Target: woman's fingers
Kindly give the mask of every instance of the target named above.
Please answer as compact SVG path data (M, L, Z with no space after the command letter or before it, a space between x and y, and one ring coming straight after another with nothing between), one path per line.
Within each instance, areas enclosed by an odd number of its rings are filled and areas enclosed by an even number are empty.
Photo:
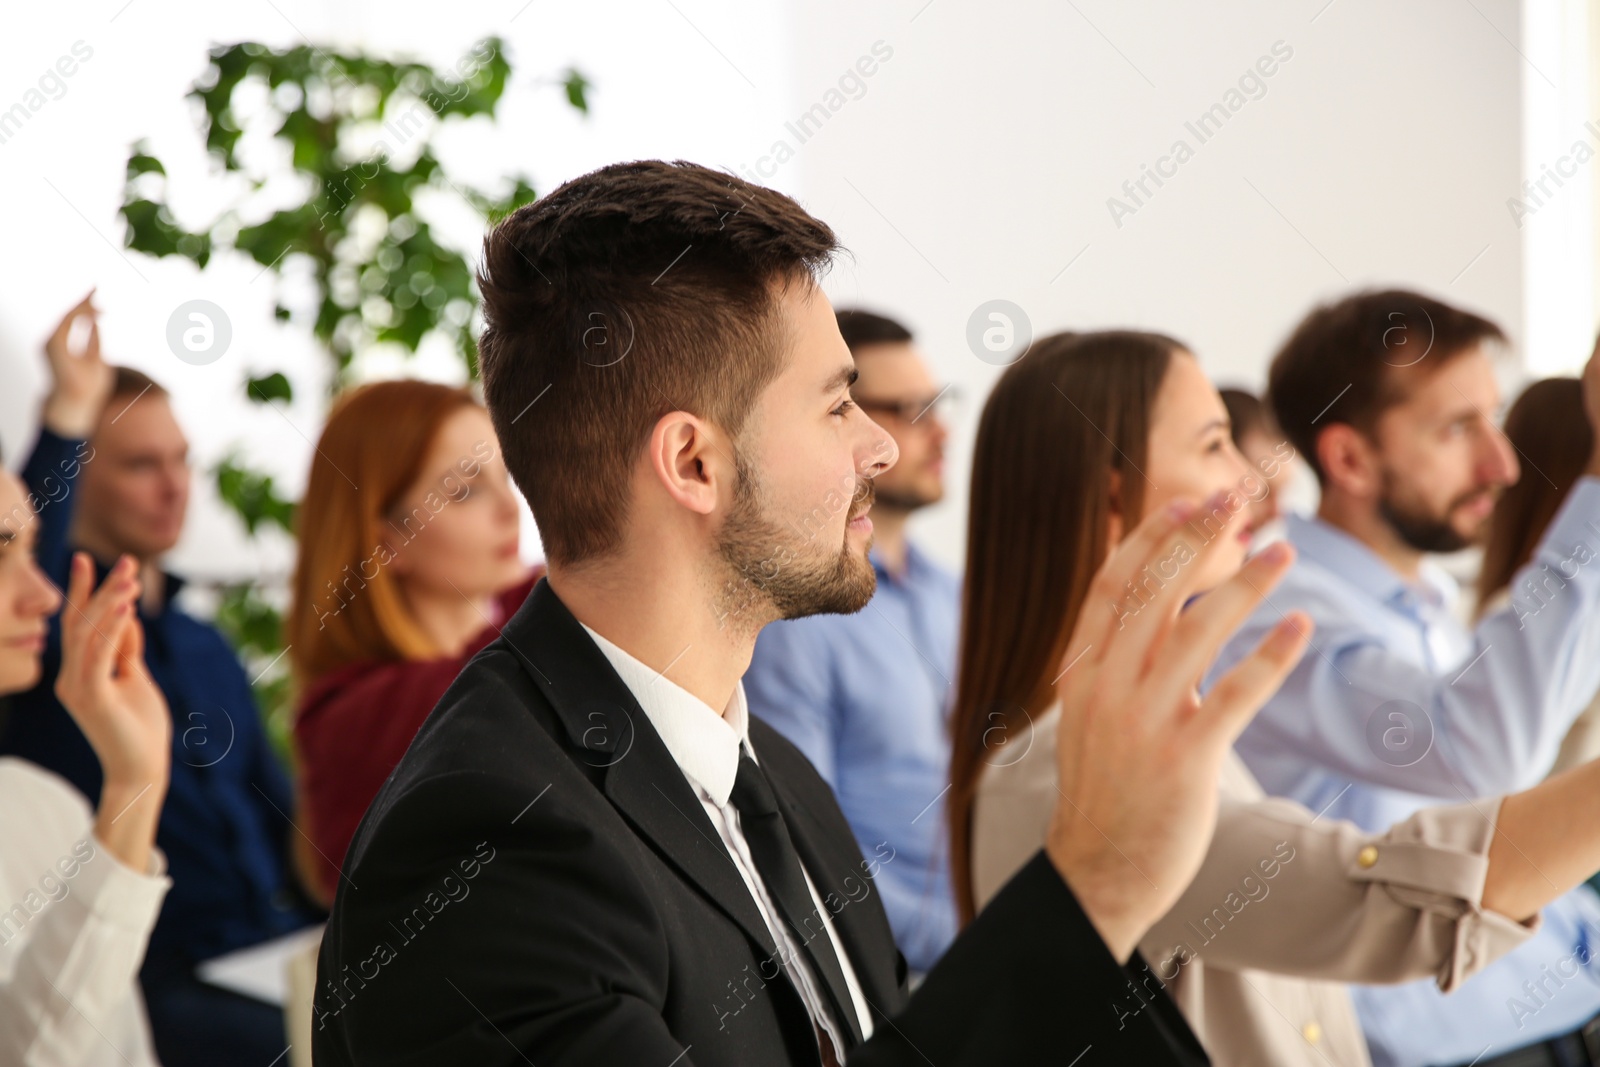
M65 673L88 679L108 678L121 641L121 629L133 613L133 602L138 592L132 557L121 557L97 590L84 601L84 593L92 579L92 562L81 552L73 563L72 587L77 598L69 602L72 630L70 642L65 634L68 621L64 621L63 649Z
M136 612L131 607L123 617L117 645L117 654L120 668L125 677L143 680L153 683L148 677L143 658L144 633Z
M1115 548L1092 580L1066 653L1069 662L1086 651L1096 661L1104 660L1119 630L1118 605L1125 600L1129 584L1166 551L1197 506L1193 499L1180 497L1148 515Z
M77 639L77 634L82 626L83 611L92 592L93 568L88 555L82 551L73 553L70 566L65 609L62 615L62 640L64 649L71 648Z
M1234 537L1241 509L1228 506L1235 494L1220 492L1207 501L1186 523L1171 530L1144 567L1137 572L1111 610L1115 626L1107 635L1108 646L1102 662L1106 669L1122 679L1138 680L1162 658L1151 654L1158 644L1165 648L1174 620L1207 569L1207 562Z
M1171 672L1168 682L1173 694L1187 693L1197 686L1223 646L1268 596L1293 563L1294 551L1288 543L1280 541L1269 546L1250 560L1229 580L1198 599L1180 618L1166 647L1165 666Z
M1276 625L1248 656L1219 679L1202 702L1200 727L1222 746L1231 745L1260 708L1278 689L1300 660L1314 630L1312 620L1304 612L1292 611Z

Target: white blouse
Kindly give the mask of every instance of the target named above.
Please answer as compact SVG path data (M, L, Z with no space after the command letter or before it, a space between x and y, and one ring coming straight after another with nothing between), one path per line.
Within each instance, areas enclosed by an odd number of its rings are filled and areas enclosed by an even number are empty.
M140 875L123 865L93 837L93 813L85 800L69 783L29 761L0 756L0 1063L41 1067L157 1067L136 977L162 902L170 886L163 854L153 848L148 871Z

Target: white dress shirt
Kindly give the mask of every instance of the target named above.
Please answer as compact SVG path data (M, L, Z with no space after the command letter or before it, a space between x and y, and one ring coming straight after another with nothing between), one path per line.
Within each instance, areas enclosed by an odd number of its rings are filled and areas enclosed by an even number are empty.
M627 686L697 794L751 894L776 944L783 945L784 969L802 999L814 1023L830 1037L841 1061L848 1046L847 1032L833 1016L823 987L798 941L781 918L780 913L759 874L743 834L738 810L729 802L737 773L741 746L759 763L748 736L749 716L742 679L723 714L587 626L582 624ZM870 1012L852 966L822 900L802 861L801 865L814 906L839 961L864 1039L874 1032Z
M157 1067L136 979L149 935L171 882L161 852L153 849L149 869L141 875L124 866L92 836L93 815L85 799L61 778L25 760L0 756L0 994L0 1064L43 1067Z

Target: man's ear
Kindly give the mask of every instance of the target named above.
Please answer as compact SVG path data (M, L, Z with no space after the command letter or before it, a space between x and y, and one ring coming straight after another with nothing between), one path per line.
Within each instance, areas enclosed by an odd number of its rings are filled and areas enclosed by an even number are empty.
M1318 462L1324 476L1325 488L1336 489L1356 499L1373 499L1382 491L1381 471L1376 448L1366 435L1347 423L1330 423L1319 433L1315 445Z
M654 477L675 503L703 515L709 514L716 508L719 482L726 481L731 486L734 473L728 451L731 445L720 440L723 436L715 427L694 415L683 411L673 411L662 416L653 427L647 448L647 455Z

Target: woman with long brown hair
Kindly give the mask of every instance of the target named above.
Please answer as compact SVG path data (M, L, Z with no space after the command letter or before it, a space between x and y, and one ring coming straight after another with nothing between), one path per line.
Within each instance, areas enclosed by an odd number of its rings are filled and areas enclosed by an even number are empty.
M1187 580L1211 589L1242 565L1249 536L1248 502L1271 472L1247 467L1230 440L1226 408L1188 348L1158 334L1117 331L1047 337L1004 372L985 406L976 441L950 796L953 870L964 917L969 918L1042 843L1058 791L1056 685L1086 650L1067 646L1082 611L1136 612L1187 565L1207 569ZM1600 796L1600 764L1589 765L1510 798L1423 811L1382 835L1316 816L1293 802L1267 797L1235 756L1221 774L1219 822L1200 873L1175 907L1141 941L1148 984L1165 983L1218 1065L1366 1065L1371 1062L1343 982L1392 982L1433 975L1446 990L1525 940L1539 908L1600 866L1600 828L1564 825L1555 813ZM1214 551L1180 551L1141 573L1116 604L1090 602L1091 578L1116 543L1142 516L1183 496L1209 500L1189 526L1194 543ZM1138 1013L1148 999L1132 987L1121 1013ZM1279 543L1265 553L1293 552Z
M285 635L299 697L295 722L303 829L316 853L300 856L310 890L331 902L345 851L366 808L433 706L469 658L492 640L543 571L529 573L518 557L519 509L489 416L467 389L414 380L394 380L359 386L336 401L315 452L306 491L298 513L299 553Z

